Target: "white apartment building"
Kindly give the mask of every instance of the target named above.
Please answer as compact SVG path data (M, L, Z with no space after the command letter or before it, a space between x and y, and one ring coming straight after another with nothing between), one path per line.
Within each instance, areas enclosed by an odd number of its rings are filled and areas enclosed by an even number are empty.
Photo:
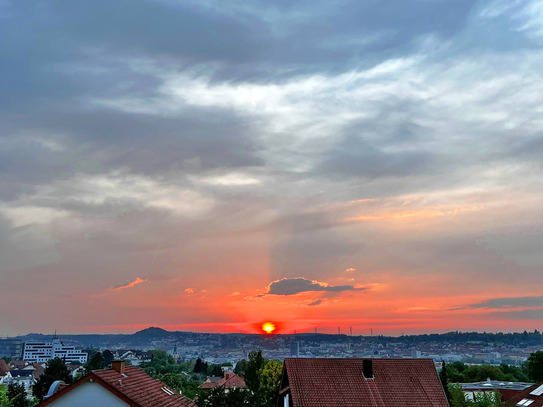
M23 360L33 362L41 363L57 357L64 360L67 363L74 362L87 363L88 354L75 349L75 346L69 346L63 345L59 338L55 338L50 342L26 342L24 347Z

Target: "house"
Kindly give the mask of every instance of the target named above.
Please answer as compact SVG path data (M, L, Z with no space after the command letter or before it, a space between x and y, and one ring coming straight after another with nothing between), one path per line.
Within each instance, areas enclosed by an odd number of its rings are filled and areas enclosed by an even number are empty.
M151 377L137 367L125 365L124 361L113 361L111 369L96 370L69 386L63 386L62 382L53 383L46 398L39 406L65 407L69 406L88 407L96 406L107 407L196 407L194 402L166 386L165 384Z
M284 365L276 407L328 407L332 406L353 407L448 407L448 403L433 361L429 359L375 359L343 358L331 359L317 358L313 359L293 358L286 358Z
M227 390L234 388L246 388L246 385L244 379L236 374L231 372L227 372L223 378L219 378L215 376L212 376L207 379L207 381L200 385L200 388L205 389L211 389L217 387L223 387Z
M496 390L500 391L502 403L511 399L523 391L534 385L534 383L522 382L508 382L492 380L489 378L485 381L480 382L464 383L461 384L463 390L469 400L474 400L475 396L483 392L492 392Z
M33 370L28 369L24 370L13 370L13 369L9 371L11 378L7 380L7 383L16 383L21 384L27 389L31 388L37 381L33 374Z
M10 378L11 378L10 369L5 360L4 359L0 359L0 385L7 383Z
M543 407L543 383L539 383L533 385L526 389L518 393L503 405L506 407Z
M152 352L148 351L133 350L125 349L120 349L113 352L116 359L127 361L133 366L138 366L142 363L146 362L150 362L152 359Z

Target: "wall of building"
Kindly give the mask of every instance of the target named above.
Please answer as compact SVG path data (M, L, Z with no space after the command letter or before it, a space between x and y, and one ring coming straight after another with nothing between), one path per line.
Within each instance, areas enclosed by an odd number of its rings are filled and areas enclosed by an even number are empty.
M50 406L59 407L71 407L75 406L82 407L126 407L130 405L123 401L100 385L93 382L87 382L80 385L51 403Z

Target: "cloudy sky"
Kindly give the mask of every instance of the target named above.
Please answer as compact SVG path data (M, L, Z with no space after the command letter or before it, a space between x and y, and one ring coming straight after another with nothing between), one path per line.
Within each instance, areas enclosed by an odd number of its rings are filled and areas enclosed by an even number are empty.
M280 332L307 331L336 332L338 326L357 334L425 333L452 330L519 330L541 328L543 309L543 0L309 0L293 1L175 0L62 1L0 0L0 336L38 332L131 332L152 325L174 330L255 332L260 321L277 321Z

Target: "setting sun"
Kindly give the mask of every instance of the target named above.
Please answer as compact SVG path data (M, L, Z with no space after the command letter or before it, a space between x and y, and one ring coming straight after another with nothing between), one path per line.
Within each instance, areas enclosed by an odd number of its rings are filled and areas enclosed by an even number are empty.
M269 334L273 333L274 330L275 332L276 327L274 323L268 322L266 322L262 324L262 329L265 333Z

